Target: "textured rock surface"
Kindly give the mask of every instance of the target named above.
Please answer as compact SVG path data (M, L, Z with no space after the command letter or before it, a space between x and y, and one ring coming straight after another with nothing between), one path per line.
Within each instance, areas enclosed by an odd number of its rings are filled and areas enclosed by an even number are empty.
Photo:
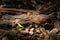
M3 0L5 1L3 1L1 0L1 4L5 4L3 5L1 5L0 8L0 40L60 40L60 12L59 14L60 8L59 10L60 7L57 5L60 5L60 3L56 0L52 1L44 0L15 0L17 1L14 0L10 1L12 0L8 1ZM13 3L16 2L15 4Z

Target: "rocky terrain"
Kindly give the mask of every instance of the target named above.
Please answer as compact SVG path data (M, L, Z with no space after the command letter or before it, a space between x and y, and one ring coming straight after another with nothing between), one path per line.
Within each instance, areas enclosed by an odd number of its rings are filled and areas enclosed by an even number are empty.
M8 1L4 0L6 1L2 0L4 1L1 0L0 5L0 40L60 40L60 8L59 3L60 1L58 0L53 0L55 1L49 0L51 1L45 0L47 1L43 0L15 0L17 1L13 0L12 1L10 0Z

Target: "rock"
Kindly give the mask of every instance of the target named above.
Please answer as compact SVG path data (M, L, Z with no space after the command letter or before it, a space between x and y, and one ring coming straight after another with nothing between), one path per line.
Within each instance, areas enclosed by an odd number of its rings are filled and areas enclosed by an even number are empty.
M29 32L30 35L33 35L34 33L34 28L31 28Z
M58 20L56 20L55 24L54 22L54 27L58 29L59 31L60 29L60 21Z
M3 37L2 40L8 40L8 38L7 37Z
M49 34L53 34L51 33L55 34L59 31L57 30L59 29L55 28L51 30Z

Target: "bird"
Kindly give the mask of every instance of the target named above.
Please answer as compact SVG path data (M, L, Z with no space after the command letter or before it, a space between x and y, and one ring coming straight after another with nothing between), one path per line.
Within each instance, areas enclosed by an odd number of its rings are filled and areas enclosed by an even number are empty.
M39 15L38 13L37 15L33 14L30 13L29 16L29 20L31 24L34 23L36 28L37 27L38 27L39 24L43 22L45 22L50 18L52 17L52 14L47 15L41 14Z

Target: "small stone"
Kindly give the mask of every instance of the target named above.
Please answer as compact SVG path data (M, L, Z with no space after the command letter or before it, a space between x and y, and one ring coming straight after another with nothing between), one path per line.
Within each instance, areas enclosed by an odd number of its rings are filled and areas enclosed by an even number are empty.
M2 40L8 40L7 37L3 37Z
M55 28L51 30L50 33L57 33L59 31L57 30L59 29Z
M29 33L31 36L34 32L33 33L34 29L35 28L31 28L29 32Z

